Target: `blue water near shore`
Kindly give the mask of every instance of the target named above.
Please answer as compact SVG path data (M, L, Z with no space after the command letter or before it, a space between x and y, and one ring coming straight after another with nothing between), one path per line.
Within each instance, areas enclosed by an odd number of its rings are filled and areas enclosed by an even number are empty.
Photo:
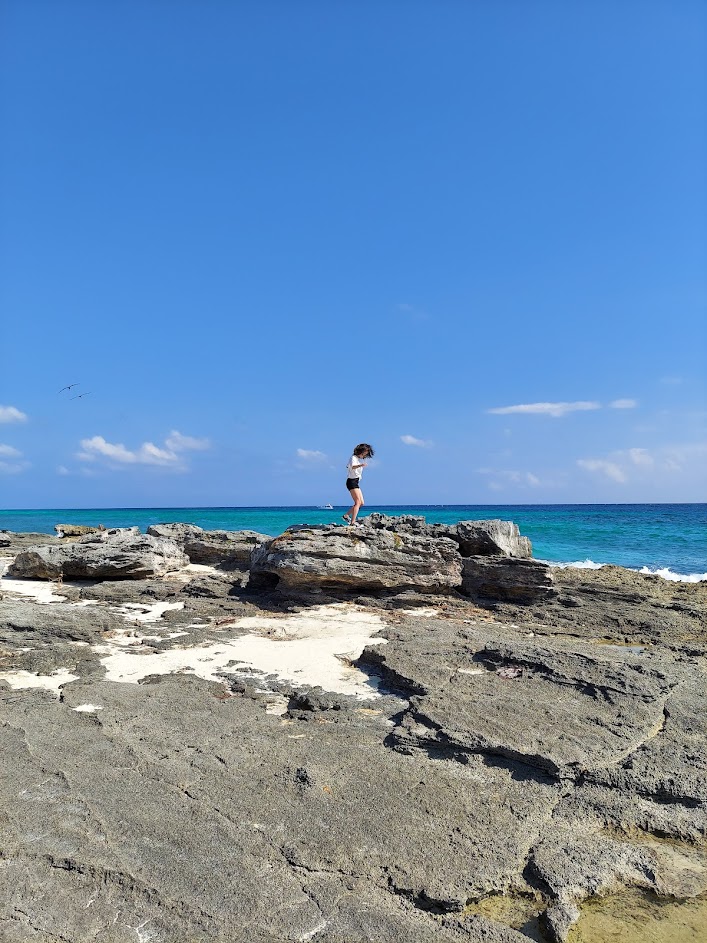
M707 504L627 504L623 505L506 505L396 506L366 507L366 512L377 511L393 515L411 514L424 516L429 522L452 523L462 520L498 518L515 521L523 534L532 540L534 557L552 562L590 565L611 563L640 570L707 580ZM291 525L341 522L342 507L331 510L309 507L256 507L250 508L145 508L69 510L65 509L0 511L0 529L24 532L53 533L55 523L73 523L113 527L138 526L144 530L152 523L187 521L207 529L252 530L275 536Z

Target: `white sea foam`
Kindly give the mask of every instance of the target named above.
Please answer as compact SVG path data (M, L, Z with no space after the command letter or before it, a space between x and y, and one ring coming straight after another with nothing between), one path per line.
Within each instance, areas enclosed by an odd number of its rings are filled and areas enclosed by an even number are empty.
M682 574L676 573L668 568L652 569L648 567L643 567L637 572L647 575L656 575L671 581L693 583L707 581L707 573L697 574Z
M707 573L695 574L683 574L677 573L668 568L650 568L646 566L639 569L627 567L627 569L646 575L656 575L671 581L693 583L707 581ZM587 569L596 570L602 568L608 564L597 563L589 559L583 561L567 562L559 562L540 560L539 562L545 563L553 568L563 569L568 568Z

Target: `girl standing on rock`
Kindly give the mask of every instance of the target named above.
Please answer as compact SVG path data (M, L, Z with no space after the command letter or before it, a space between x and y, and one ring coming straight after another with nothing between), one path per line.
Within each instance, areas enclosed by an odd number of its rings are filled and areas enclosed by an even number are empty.
M355 447L347 466L347 477L346 486L350 493L353 501L352 507L342 516L348 525L355 524L358 512L365 502L360 487L360 481L363 470L367 463L363 460L374 456L374 450L369 443L361 443Z

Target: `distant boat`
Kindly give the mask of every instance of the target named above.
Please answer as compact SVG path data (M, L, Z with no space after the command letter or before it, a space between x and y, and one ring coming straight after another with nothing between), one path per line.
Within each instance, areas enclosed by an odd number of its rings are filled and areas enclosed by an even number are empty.
M328 510L334 510L334 508L332 504L328 503L327 504L320 506L319 505L319 509Z

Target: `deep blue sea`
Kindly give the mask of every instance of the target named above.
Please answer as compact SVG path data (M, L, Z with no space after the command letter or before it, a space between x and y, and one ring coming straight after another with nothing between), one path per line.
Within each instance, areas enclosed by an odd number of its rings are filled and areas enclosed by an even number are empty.
M534 557L552 562L590 565L608 563L670 575L707 579L707 504L664 504L584 505L530 505L366 506L366 512L377 511L393 515L411 514L424 516L429 522L450 523L465 520L498 518L515 521L523 534L532 540ZM55 523L103 524L107 527L138 525L143 530L152 523L181 521L196 524L206 529L248 529L275 536L291 524L341 522L342 507L329 510L312 507L253 507L249 508L142 508L69 510L65 509L0 511L0 529L25 532L53 533Z

